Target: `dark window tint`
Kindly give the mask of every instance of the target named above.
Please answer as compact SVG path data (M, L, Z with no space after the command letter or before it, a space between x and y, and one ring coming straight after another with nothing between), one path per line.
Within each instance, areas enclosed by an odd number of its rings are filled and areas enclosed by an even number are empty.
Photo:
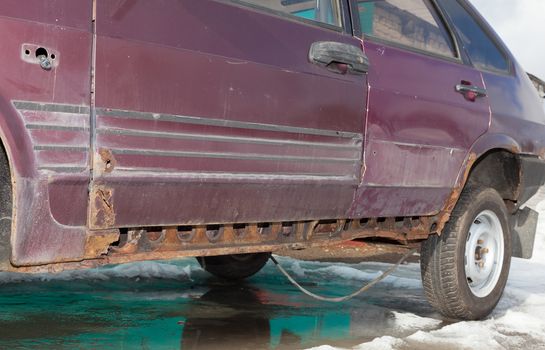
M445 9L455 26L462 39L465 49L474 65L478 68L486 70L509 72L509 63L504 54L498 48L474 18L462 7L458 1L454 0L440 0L440 3Z
M366 36L374 37L437 54L451 57L455 56L451 38L434 9L428 0L369 0L365 1L358 1L358 10L362 32Z

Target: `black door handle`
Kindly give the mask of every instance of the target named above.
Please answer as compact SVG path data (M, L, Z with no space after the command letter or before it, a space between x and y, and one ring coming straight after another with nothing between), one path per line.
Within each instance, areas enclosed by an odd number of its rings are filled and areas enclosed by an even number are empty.
M369 60L360 47L343 43L322 41L320 42L316 42L311 45L309 56L310 61L313 63L323 67L332 68L332 65L346 65L346 70L340 69L334 69L339 73L349 72L355 74L363 74L368 72L369 68Z

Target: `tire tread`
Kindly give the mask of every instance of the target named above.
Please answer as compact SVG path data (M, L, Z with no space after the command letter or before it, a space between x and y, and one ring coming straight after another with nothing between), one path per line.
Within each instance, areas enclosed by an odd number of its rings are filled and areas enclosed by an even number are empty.
M467 210L482 191L496 191L480 187L465 187L445 227L441 236L435 235L431 236L422 243L421 256L421 270L423 287L427 298L431 305L442 314L451 318L472 320L483 317L482 313L475 312L462 291L459 281L461 281L459 274L457 256L459 249L465 249L465 244L459 236L463 231L464 216ZM464 243L464 248L458 246ZM506 246L506 254L508 254Z

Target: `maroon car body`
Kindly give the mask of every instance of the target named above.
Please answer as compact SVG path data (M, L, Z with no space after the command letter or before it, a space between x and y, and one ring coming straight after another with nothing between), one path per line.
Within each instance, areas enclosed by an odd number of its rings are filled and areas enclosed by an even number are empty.
M506 56L510 68L504 73L476 68L467 57L448 15L444 19L453 47L453 57L447 58L362 35L357 1L339 0L339 26L246 5L245 1L113 0L3 0L0 4L0 47L3 54L0 70L0 136L7 156L2 167L1 269L26 272L51 271L138 260L274 251L283 247L304 247L366 237L382 237L405 242L422 240L442 230L471 172L486 173L510 206L515 228L521 206L544 181L545 119L540 100L525 72L470 5L466 6ZM312 55L312 44L326 42L359 49L359 62L333 59L325 64ZM536 226L517 236L520 244L514 254L528 257ZM354 63L368 65L367 73L354 69ZM476 91L456 91L456 85L470 86ZM436 1L426 1L439 9Z

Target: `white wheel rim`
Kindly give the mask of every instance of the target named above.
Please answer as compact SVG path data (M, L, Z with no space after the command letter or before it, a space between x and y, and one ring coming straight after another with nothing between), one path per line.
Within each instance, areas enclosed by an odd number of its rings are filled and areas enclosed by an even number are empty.
M466 280L471 291L475 296L483 298L489 295L494 289L500 277L502 269L504 256L504 240L503 229L499 219L495 213L489 210L486 210L478 214L470 227L466 242L464 258Z

